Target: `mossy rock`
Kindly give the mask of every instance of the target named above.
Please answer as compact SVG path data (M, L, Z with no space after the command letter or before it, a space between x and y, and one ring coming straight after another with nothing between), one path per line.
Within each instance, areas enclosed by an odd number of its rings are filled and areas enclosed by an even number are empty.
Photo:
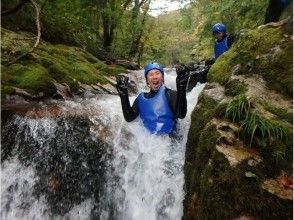
M231 49L231 50L219 57L216 62L212 65L209 71L207 76L208 82L217 82L222 85L225 85L229 80L231 76L231 70L234 65L237 63L232 64L231 60L237 56L237 52L233 51L233 49Z
M211 124L207 124L201 131L198 138L198 142L195 148L194 158L189 167L189 185L186 185L188 195L185 200L186 207L189 202L192 194L196 195L197 201L197 215L191 219L235 219L245 214L254 218L261 219L290 219L292 216L292 201L279 198L275 195L268 192L261 187L264 180L274 177L279 174L281 168L285 169L289 169L289 161L292 158L289 147L289 158L288 162L282 163L273 159L271 149L264 150L265 154L262 154L264 162L254 166L250 166L247 159L235 167L230 166L229 162L222 153L218 152L215 146L220 134L216 129L215 125ZM255 175L252 177L246 177L247 171ZM192 217L184 216L184 220Z
M15 89L14 88L10 86L2 85L1 88L1 94L4 98L4 94L7 94L11 95L15 94Z
M265 180L279 176L281 171L292 174L293 151L292 146L293 141L291 132L292 124L284 121L286 112L276 107L270 106L272 112L278 112L276 118L270 119L266 119L261 116L254 135L255 139L252 145L259 153L263 161L254 166L250 166L248 158L234 167L232 167L223 153L219 152L216 147L217 142L223 133L216 130L216 124L210 123L213 118L217 118L220 120L227 120L225 112L230 104L224 100L218 102L213 99L204 91L200 97L191 117L191 126L189 131L186 149L186 158L184 170L185 176L185 184L186 194L184 202L184 219L235 219L245 215L258 219L291 219L292 215L292 200L283 199L265 190L261 186ZM273 132L280 137L273 138L269 137L265 133L266 145L261 142L262 138L256 138L262 135L263 125L268 125L269 132ZM250 107L244 113L248 114L256 111L261 106L252 101ZM245 141L251 139L242 135L242 123L239 121L235 121L241 128L238 139ZM197 206L194 216L189 216L191 205L196 202ZM281 136L276 132L283 130L282 124L286 133ZM252 177L245 176L247 172L252 173ZM243 91L237 97L245 97ZM247 117L239 117L239 120L243 120ZM235 81L234 83L238 85L240 82Z
M54 90L54 85L53 85L51 76L43 66L39 64L34 64L23 66L25 65L18 64L14 64L9 67L2 69L2 84L8 88L13 85L13 86L24 89L28 90L33 93L43 92L47 95L53 94ZM4 93L8 92L10 94L12 93L8 90L2 90L3 94Z
M240 81L240 80L235 79L233 80L228 81L225 85L225 95L230 96L234 96L242 94L245 94L247 91L248 90L246 85L245 83Z
M269 58L259 59L257 63L258 67L258 70L263 77L266 81L268 87L277 91L290 98L292 97L293 93L293 44L291 38L285 38L276 49L281 51L275 53L274 55Z
M266 100L257 100L263 107L266 110L270 112L275 115L277 119L286 121L287 122L293 125L293 111L290 111L286 109L279 107L278 107L274 105L270 102Z
M215 109L217 105L217 103L215 100L204 94L201 94L198 100L198 104L199 103L193 111L191 117L191 124L188 135L188 139L186 149L186 159L187 161L191 161L195 154L195 151L193 150L198 143L200 134L202 130L205 126L211 119L214 113L213 109Z
M32 34L26 33L17 33L1 28L2 40L1 48L2 50L2 85L7 86L1 91L5 94L11 94L11 90L6 88L13 87L18 87L24 89L33 94L39 92L43 92L47 95L53 94L53 81L60 83L69 85L72 91L74 92L78 89L79 83L88 84L105 84L110 82L103 76L114 76L118 74L126 72L125 68L112 65L107 65L89 53L82 49L77 47L71 47L59 44L58 45L54 45L41 41L37 48L32 52L12 65L6 66L5 65L20 55L24 54L31 48L34 43L35 38Z
M262 75L267 82L268 87L273 89L289 97L292 97L293 91L292 84L293 86L293 45L290 36L285 36L283 32L283 27L279 27L277 28L270 28L259 30L252 30L240 36L239 40L233 44L229 51L228 51L219 57L209 70L208 77L208 82L217 82L224 86L228 82L236 65L240 65L239 73L247 74L254 73Z
M226 158L221 154L215 150L210 152L210 165L203 166L203 169L198 169L198 173L195 175L195 179L199 179L200 184L196 186L195 190L198 198L199 210L197 217L197 219L235 219L245 214L257 219L290 219L292 214L292 201L278 198L274 195L269 193L260 187L265 177L264 173L260 166L255 167L251 167L245 162L239 165L235 168L230 167ZM249 178L245 175L248 171L254 174L257 178ZM210 135L212 127L202 134ZM204 141L203 144L208 142ZM201 159L197 157L196 159Z
M185 166L184 170L185 174L185 185L187 196L193 192L194 185L197 184L197 180L195 178L195 174L200 164L205 164L209 158L207 157L208 153L207 152L201 153L202 157L198 155L198 150L199 142L202 131L205 127L207 123L211 120L214 115L224 115L224 112L226 104L225 103L217 104L217 102L206 94L202 93L198 99L198 103L196 107L193 111L191 117L191 123L188 135L188 138L186 146L185 159ZM217 137L211 134L207 140L213 143ZM195 158L197 155L202 158L198 161L196 161ZM187 204L187 198L186 196L184 203Z
M191 172L190 168L192 168L192 164L194 161L195 156L200 134L202 130L209 121L211 120L213 113L211 109L215 108L216 102L214 100L203 94L202 93L198 100L198 104L199 103L193 111L191 117L191 123L188 135L188 138L186 146L185 161L186 161L185 176L189 176L190 172ZM190 181L185 180L185 184L188 185L190 184Z
M273 105L269 99L267 103L258 101L258 94L253 94L251 84L246 84L246 78L259 75L266 81L267 88L272 89L285 97L281 100L288 104L288 97L292 97L293 91L293 49L292 34L283 26L279 27L265 27L261 29L251 30L243 33L227 52L220 56L211 67L208 74L208 81L218 83L225 87L225 95L233 97L243 97L251 101L245 102L242 98L237 103L240 108L230 108L231 102L226 102L227 97L221 101L217 102L207 95L201 95L191 117L191 125L188 135L188 139L186 147L186 158L184 170L186 195L184 202L184 219L237 219L245 216L254 219L292 219L292 200L279 197L278 193L266 190L261 187L265 180L272 179L276 180L283 172L291 176L293 172L293 113L288 109L291 104L287 105L287 110L280 107L282 102L275 102L279 107ZM250 165L248 158L232 168L224 154L219 152L216 146L220 135L225 135L225 132L217 130L215 125L210 122L212 118L234 122L239 129L236 136L243 146L259 155L262 161L256 165ZM227 109L233 109L233 117L229 117ZM232 77L232 74L237 75L241 74L245 76ZM248 172L254 175L245 176ZM235 78L245 79L240 81Z

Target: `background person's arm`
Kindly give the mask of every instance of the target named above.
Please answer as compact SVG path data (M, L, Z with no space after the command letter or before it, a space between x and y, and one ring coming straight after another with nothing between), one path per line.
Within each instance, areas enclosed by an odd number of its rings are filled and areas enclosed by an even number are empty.
M189 71L187 67L183 65L180 65L176 67L177 76L176 81L177 90L176 105L175 114L175 118L179 118L181 119L185 117L187 112L187 104L186 93L187 85L189 78Z

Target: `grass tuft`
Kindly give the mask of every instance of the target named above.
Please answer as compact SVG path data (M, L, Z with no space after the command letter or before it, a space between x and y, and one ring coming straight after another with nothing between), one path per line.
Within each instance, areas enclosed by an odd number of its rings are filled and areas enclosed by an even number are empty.
M242 120L246 118L251 107L251 103L244 94L242 94L237 96L227 105L225 117L231 119L233 122L237 122Z
M245 137L249 137L250 141L250 147L255 136L257 139L261 139L260 141L272 142L272 140L277 140L288 139L289 130L281 123L277 121L270 120L260 116L253 112L250 112L247 116L242 122L241 126L244 130Z

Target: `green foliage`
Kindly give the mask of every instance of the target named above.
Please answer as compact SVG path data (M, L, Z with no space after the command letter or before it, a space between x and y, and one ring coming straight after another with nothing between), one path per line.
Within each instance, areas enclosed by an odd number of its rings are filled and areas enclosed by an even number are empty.
M278 149L274 150L272 154L274 159L276 163L280 163L285 160L286 160L286 152L283 150Z
M226 112L225 116L230 119L234 122L238 122L247 118L249 112L251 108L251 103L244 94L242 94L237 96L227 105Z
M226 108L226 114L225 116L235 122L240 122L244 132L245 138L250 140L250 146L251 146L254 136L260 145L264 145L273 141L271 140L276 140L289 139L290 134L289 130L285 125L285 124L280 121L270 120L263 117L253 112L252 104L250 100L249 101L244 94L237 96L230 102Z
M195 2L179 11L166 14L155 19L151 16L145 15L146 10L149 6L149 1L145 1L141 6L131 5L132 1L122 0L93 1L87 2L80 0L71 0L54 1L38 0L37 2L42 8L41 18L42 28L42 39L54 43L61 43L69 45L81 46L89 51L97 57L102 57L111 56L134 60L136 58L144 63L155 60L167 65L171 64L178 60L185 62L191 61L192 57L203 58L212 57L213 43L214 40L211 34L211 26L216 22L224 22L227 26L230 32L238 32L242 29L250 29L256 27L262 23L267 2L266 0L256 2L252 0L248 0L241 2L230 0L225 1L225 3L211 0L207 2L202 0ZM2 25L12 30L24 30L36 33L34 8L28 2L24 8L16 14L12 16L3 17L2 21ZM16 0L11 1L5 0L0 5L8 8L16 4Z
M241 94L245 94L247 91L248 90L246 84L236 79L232 80L230 80L227 84L226 82L225 89L225 95L232 96L236 96Z
M268 176L274 177L281 174L281 170L286 171L290 171L292 170L293 158L293 141L292 136L291 138L285 141L286 140L274 140L271 144L267 143L267 145L261 153L262 157L264 158L264 162L265 172L266 172Z
M136 6L132 6L132 1L124 0L87 1L79 0L62 0L58 1L36 0L37 4L40 6L41 10L40 20L41 24L42 39L55 44L59 43L74 46L81 46L99 58L111 56L125 57L128 51L128 43L133 41L133 37L141 36L141 30L144 29L144 24L140 24L139 28L135 28L132 16L125 16L125 14L133 14L132 7L136 7L140 18L141 14L140 8L145 7L148 1L144 0L145 4L141 4ZM35 12L29 1L19 12L10 16L6 16L2 18L2 26L13 31L20 30L36 33L35 16ZM8 0L1 1L1 8L10 8L16 5L17 0L8 1ZM117 45L112 45L114 41ZM121 30L126 31L122 34ZM125 28L127 25L128 29Z
M241 126L244 130L246 137L250 138L250 147L254 137L255 137L265 142L265 140L271 141L271 139L277 140L284 139L288 138L289 131L288 130L284 125L277 121L270 120L260 116L253 112L250 112L247 116L242 122Z
M214 40L211 31L213 24L220 22L224 23L228 29L228 33L237 33L243 29L250 29L255 28L263 23L266 9L268 1L264 0L257 2L253 0L240 1L228 0L224 2L222 1L217 1L209 0L211 1L198 0L194 5L192 14L196 14L198 15L193 22L197 24L197 26L194 31L195 38L195 42L193 52L195 55L195 57L206 58L212 57L213 51L213 42Z
M228 104L228 102L224 101L225 102L220 102L216 107L214 110L214 117L219 118L221 119L226 117L226 112Z
M144 53L141 60L145 63L155 60L165 65L170 65L176 62L176 61L187 62L191 60L190 52L192 48L195 41L191 33L190 34L191 30L183 28L183 21L183 16L187 18L187 15L182 15L179 11L175 11L168 14L160 16L157 18L149 21L147 27L147 35L144 42Z

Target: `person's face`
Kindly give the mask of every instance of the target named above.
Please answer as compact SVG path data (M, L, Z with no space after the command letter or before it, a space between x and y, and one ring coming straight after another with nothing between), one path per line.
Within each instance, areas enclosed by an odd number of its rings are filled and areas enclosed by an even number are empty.
M155 69L150 71L149 71L147 75L147 83L151 89L152 90L157 91L159 89L163 82L163 75L159 70Z
M217 40L221 40L223 38L224 34L223 32L216 32L215 31L214 36Z

